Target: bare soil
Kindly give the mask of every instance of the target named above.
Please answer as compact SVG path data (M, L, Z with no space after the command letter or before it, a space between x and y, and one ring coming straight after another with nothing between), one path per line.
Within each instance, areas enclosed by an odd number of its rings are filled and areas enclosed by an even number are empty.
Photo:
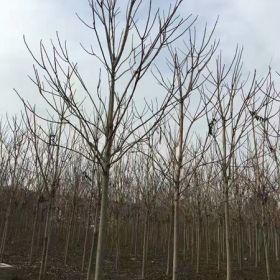
M121 257L118 271L115 270L115 262L113 256L108 256L105 261L105 269L104 280L132 280L141 279L141 257L123 256ZM75 256L71 258L70 265L64 266L62 258L56 257L49 257L49 265L46 280L81 280L86 279L86 273L82 273L80 267L76 263L81 260L80 256L76 255L76 261ZM202 262L201 264L200 273L196 273L193 266L190 265L190 260L186 260L185 262L181 261L178 274L178 280L216 280L225 279L225 263L221 264L223 268L218 274L217 269L217 265L214 261L208 265ZM18 278L15 280L37 280L40 263L37 259L32 265L29 265L27 261L22 261L26 258L25 254L20 254L20 250L18 255L9 256L9 262L17 267L18 271ZM247 261L244 266L244 268L241 272L234 263L233 276L233 280L266 280L264 265L260 265L260 268L255 268L253 262ZM166 266L165 262L165 258L152 258L151 256L148 262L146 280L168 280L172 278L165 275ZM271 280L280 280L280 266L273 262Z

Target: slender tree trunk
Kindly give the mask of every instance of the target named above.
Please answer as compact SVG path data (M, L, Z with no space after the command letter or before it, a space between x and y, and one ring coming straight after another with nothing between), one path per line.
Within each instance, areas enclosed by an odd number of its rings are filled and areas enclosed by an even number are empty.
M86 226L85 236L83 249L82 264L81 268L82 272L84 271L85 267L86 254L87 250L88 239L90 228L91 218L91 214L92 206L91 208L92 203L90 200L90 203L88 207L87 219Z
M92 237L92 242L91 246L89 262L88 266L87 275L87 280L89 280L93 279L94 275L94 256L96 244L98 232L97 230L98 226L99 209L99 205L98 204L96 205L95 214L94 225Z
M147 256L148 244L148 229L149 217L149 213L147 210L145 217L144 229L143 238L143 242L142 259L142 264L141 275L141 279L145 279L146 269Z
M218 220L217 236L217 244L218 242L217 251L217 269L219 273L220 270L220 263L221 247L221 226L220 217Z
M136 258L137 254L137 250L138 236L139 218L139 214L137 213L136 223L135 227L134 238L134 255Z
M196 238L196 273L199 273L200 265L200 217L198 217L197 225Z
M249 223L248 233L249 247L249 256L251 259L252 255L252 240L251 227L251 223Z
M42 236L42 229L43 225L41 224L44 224L43 219L42 209L39 206L39 210L38 225L38 230L36 244L36 250L38 251L42 241L41 234Z
M258 227L258 223L256 220L255 227L255 266L257 269L258 265L259 261L258 263L259 257L258 255L259 251L259 240Z
M104 243L106 232L105 233L106 227L107 217L108 199L109 177L109 169L110 171L109 164L108 164L106 169L103 173L102 184L102 194L101 199L100 216L98 238L96 257L95 276L95 280L99 280L102 279L103 260L104 248Z
M76 207L76 201L75 203L76 198L74 194L72 209L68 225L66 240L65 246L64 259L64 265L66 265L68 260L68 256L69 248L70 241L73 228L74 219Z
M11 211L12 203L12 195L9 200L9 201L5 216L3 232L2 233L1 245L0 250L0 262L3 262L5 249L7 237L9 225Z
M238 228L238 248L239 254L238 252L239 256L239 268L241 272L243 268L243 248L242 231L242 227L241 214L239 215Z
M265 206L263 201L262 205L262 209L261 207L262 213L262 224L263 242L264 246L265 260L266 272L267 280L269 280L271 279L270 272L270 263L269 259L268 244L268 237L267 226L265 218Z
M278 241L278 236L277 229L278 228L274 227L274 242L275 246L274 244L275 252L275 258L277 262L279 261L279 257L278 246L279 248Z
M36 232L38 224L39 208L39 199L38 199L36 204L35 215L33 225L32 231L32 235L30 249L29 264L31 264L33 260L33 256L34 246L36 236Z
M112 68L110 80L110 90L108 107L106 124L105 139L105 143L102 171L102 182L101 195L100 216L98 234L98 239L96 255L95 280L101 280L103 276L102 274L103 266L104 242L106 234L107 215L108 201L108 195L110 179L111 157L112 148L114 137L114 131L113 133L114 125L114 115L115 92L116 72L115 65L113 65Z
M39 280L41 280L45 278L46 269L47 265L47 259L48 249L51 231L52 212L53 197L51 195L49 202L46 219L45 226L44 234L43 245L41 261L39 273Z
M171 251L172 245L172 232L173 226L174 208L172 204L171 211L171 215L169 217L169 227L168 232L167 249L167 258L166 275L168 276L170 273L171 263L172 249Z
M183 249L183 255L184 261L186 260L186 256L187 244L187 219L185 216L184 222L183 237L184 246Z
M227 271L226 276L226 280L231 280L231 271L232 269L231 265L231 261L230 242L230 238L229 219L229 205L228 190L226 186L225 195L225 234L226 252L226 265Z
M173 242L173 263L172 276L172 280L176 280L177 279L178 261L178 226L179 220L178 222L179 216L178 218L179 214L179 190L177 189L175 193L174 206L174 223Z
M120 250L120 225L119 214L117 214L116 227L116 237L115 241L116 247L115 245L116 249L116 253L115 264L115 268L118 272L119 266Z
M206 227L205 231L206 239L205 237L206 243L206 263L208 267L209 264L209 260L210 244L209 229L209 216L207 213L206 218Z
M195 227L194 216L192 220L191 233L191 242L190 246L191 250L191 263L194 264L194 260L195 256L194 254L195 254L194 250L195 246Z

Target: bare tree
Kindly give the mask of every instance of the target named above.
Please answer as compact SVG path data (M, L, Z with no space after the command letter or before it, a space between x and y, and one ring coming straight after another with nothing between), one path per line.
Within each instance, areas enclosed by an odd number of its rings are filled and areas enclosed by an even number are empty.
M80 19L93 32L96 48L92 46L88 49L83 47L84 51L96 60L102 68L96 90L96 94L91 93L90 88L78 69L78 64L71 61L66 45L57 37L57 47L53 44L51 53L48 52L44 44L40 42L40 58L36 58L32 51L28 48L36 63L33 80L41 96L59 117L63 123L76 130L85 141L102 170L102 191L96 260L95 279L100 279L102 272L102 264L106 223L106 212L108 201L108 191L110 183L110 168L116 162L136 143L145 137L145 133L138 133L137 139L131 139L144 123L157 123L161 117L170 99L170 95L166 97L157 111L151 115L139 113L133 99L140 82L163 48L171 44L187 30L187 19L182 19L176 14L183 0L175 1L174 5L170 6L165 15L159 10L154 11L150 0L146 6L142 0L128 0L123 10L120 1L95 0L89 1L92 17L90 24ZM91 103L91 111L89 115L75 90L83 92L87 101ZM140 11L142 7L148 8L144 25L140 25L137 20L140 16ZM62 113L58 105L64 102L66 111ZM107 78L105 85L102 78L103 69ZM94 132L98 128L100 140L96 138ZM74 79L80 86L76 88L73 83ZM41 72L45 77L45 84L42 79ZM31 110L33 109L25 102L26 106ZM100 120L98 124L91 119ZM92 112L96 117L91 117Z
M226 251L227 274L226 279L231 280L232 274L232 256L230 242L230 237L231 233L230 228L229 203L230 199L230 190L234 183L232 166L234 166L236 150L241 148L244 142L244 138L250 126L250 122L248 122L249 115L247 108L251 101L255 93L255 73L247 86L246 79L242 81L242 62L241 64L242 51L237 49L233 58L227 69L225 64L223 64L221 55L217 58L215 71L209 73L209 82L213 85L206 90L210 92L210 102L213 106L212 115L208 114L208 124L209 134L213 137L214 141L215 152L220 162L220 168L222 175L222 187L224 202L225 239ZM214 91L214 98L211 96Z
M168 160L164 160L166 169L170 168L168 161L171 163L174 169L170 175L171 183L174 187L174 200L173 198L174 210L173 265L172 280L177 280L178 254L178 217L180 196L185 186L183 183L184 177L189 177L186 186L190 180L191 174L201 162L203 153L207 150L208 142L198 140L201 150L194 148L193 155L196 159L196 163L192 166L193 170L188 167L183 175L183 170L188 164L189 159L187 155L192 153L190 145L190 138L194 136L194 128L197 122L199 122L206 113L206 106L200 101L200 88L206 80L203 75L215 52L218 45L215 41L212 44L212 38L215 27L208 33L206 27L200 42L195 31L189 31L189 39L184 48L179 48L175 50L171 47L169 49L171 59L168 64L172 74L170 81L165 79L161 72L158 70L157 80L167 92L172 92L174 97L174 110L166 117L170 119L169 124L169 131L162 131L162 127L158 128L163 135L165 135L169 156ZM174 131L170 128L176 126Z

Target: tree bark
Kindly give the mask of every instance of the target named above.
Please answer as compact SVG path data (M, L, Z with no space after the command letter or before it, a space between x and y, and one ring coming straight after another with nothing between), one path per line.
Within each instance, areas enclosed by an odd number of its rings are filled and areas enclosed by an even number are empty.
M5 249L7 237L9 225L11 211L12 203L12 195L9 200L9 201L5 216L3 232L2 233L1 245L0 250L0 262L3 262Z
M178 261L178 223L179 223L178 219L179 213L178 214L179 208L179 194L178 189L175 193L174 206L174 223L173 242L173 263L172 276L172 280L176 280L177 279Z
M147 256L148 244L148 229L149 217L149 213L147 210L145 217L144 229L143 238L143 242L142 259L142 264L141 275L141 279L145 279L146 269Z
M36 236L36 231L38 224L39 208L39 199L37 199L36 207L35 211L35 215L33 224L32 235L30 249L29 264L31 264L33 260L34 245Z
M270 272L270 263L269 259L268 244L268 233L265 217L265 207L264 202L263 201L261 209L262 211L262 226L263 240L264 246L265 260L266 272L267 280L269 280L271 279Z
M226 252L226 266L227 270L226 275L226 280L231 280L231 269L232 271L231 262L231 254L230 249L231 251L230 244L230 237L229 218L229 204L228 191L226 188L225 193L225 206L224 204L225 210L225 234Z
M171 208L171 213L169 217L169 227L168 232L167 249L167 258L166 275L168 276L170 274L171 262L172 250L171 252L172 244L172 233L173 225L174 209L173 204Z
M91 246L89 262L88 266L87 275L87 280L93 279L94 275L94 256L96 244L98 232L97 229L99 213L99 206L97 203L95 211L94 226L92 236L92 242Z

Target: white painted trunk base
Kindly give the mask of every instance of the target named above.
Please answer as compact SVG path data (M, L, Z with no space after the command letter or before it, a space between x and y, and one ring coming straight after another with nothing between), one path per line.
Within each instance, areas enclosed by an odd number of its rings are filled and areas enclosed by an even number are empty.
M16 270L14 266L4 263L0 263L0 279L3 280L13 280L15 278L16 274Z

